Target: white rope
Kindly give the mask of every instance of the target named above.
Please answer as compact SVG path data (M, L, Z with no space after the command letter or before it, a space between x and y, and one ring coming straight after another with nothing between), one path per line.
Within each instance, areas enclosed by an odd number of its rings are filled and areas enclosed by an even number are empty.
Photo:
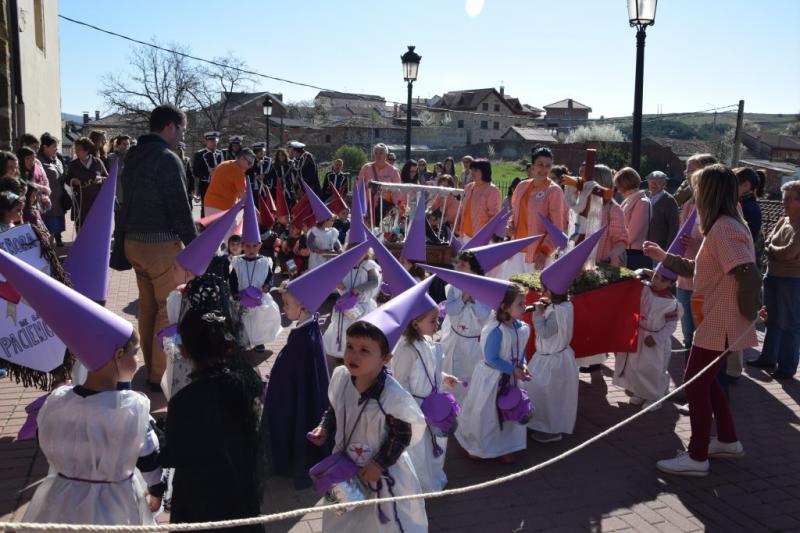
M281 521L323 511L351 510L360 507L413 500L438 498L463 494L489 488L518 479L538 471L572 455L614 432L647 413L656 409L665 401L692 383L709 370L731 351L729 347L694 376L645 409L639 411L571 449L538 464L515 473L472 485L430 493L415 494L373 499L357 502L317 506L255 517L209 522L164 524L155 526L59 524L55 523L26 523L0 522L0 530L25 531L53 531L57 530L81 532L162 532L191 531L250 526ZM736 346L755 325L755 320L731 345Z

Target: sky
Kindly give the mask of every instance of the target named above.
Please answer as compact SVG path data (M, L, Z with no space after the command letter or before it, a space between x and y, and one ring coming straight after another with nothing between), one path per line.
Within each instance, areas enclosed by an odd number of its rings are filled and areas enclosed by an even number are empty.
M413 96L429 97L449 91L504 86L506 93L538 108L568 97L592 107L591 118L631 115L633 106L636 31L628 25L626 0L296 0L292 2L269 0L239 0L232 2L201 0L140 0L121 2L102 0L60 0L60 14L145 41L176 42L189 47L194 55L206 58L228 55L240 56L252 70L329 89L381 95L388 100L405 101L407 95L400 57L411 44L422 57ZM727 106L744 99L746 112L800 114L800 0L660 0L654 26L647 28L643 113L696 111ZM77 114L86 111L110 112L97 90L105 73L125 72L132 43L60 19L62 112ZM313 99L317 90L259 78L254 88L279 93L289 102Z

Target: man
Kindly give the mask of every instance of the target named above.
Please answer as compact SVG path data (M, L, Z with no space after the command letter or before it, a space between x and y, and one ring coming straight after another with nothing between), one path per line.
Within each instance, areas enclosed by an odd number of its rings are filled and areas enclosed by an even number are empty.
M108 155L108 169L109 173L116 163L118 167L118 176L121 176L124 168L124 159L130 147L130 136L126 135L118 135L112 139L112 150ZM120 180L118 178L115 192L116 196L116 201L115 208L117 208L121 205L122 199L122 189Z
M185 149L186 147L184 142L179 142L175 150L176 154L183 163L186 177L186 188L187 198L191 206L192 205L195 187L195 184L191 168L191 163L189 159L185 154Z
M255 165L256 156L251 149L243 149L238 152L236 160L222 162L215 170L205 197L205 208L208 215L229 209L235 205L245 194L247 183L246 173Z
M291 141L289 145L293 159L292 162L293 186L295 187L295 198L302 198L304 191L300 180L305 181L308 186L321 198L322 193L317 170L317 166L311 153L305 150L306 145L298 141Z
M227 160L235 160L242 149L243 136L232 136L229 140L229 144L227 149L223 151L224 159Z
M186 123L185 114L173 104L157 106L152 112L149 121L150 133L139 138L137 145L129 150L121 180L125 193L122 207L118 213L116 223L119 239L124 233L124 251L135 272L139 291L138 327L141 346L147 372L147 382L152 390L160 390L160 382L166 366L166 360L156 333L168 325L166 306L167 295L176 287L173 271L177 254L196 237L196 233L191 207L186 195L186 179L184 165L172 150L183 140Z
M252 167L247 173L253 192L255 199L264 186L264 177L268 174L271 164L271 159L265 155L265 142L258 142L253 144L251 148L255 156L255 161Z
M718 162L717 158L711 154L705 153L693 154L687 161L684 173L684 180L675 191L674 197L680 207L692 197L692 190L689 181L689 177L697 170Z
M399 171L389 161L390 154L386 145L382 143L374 145L373 152L373 162L363 165L358 176L358 183L361 184L362 182L368 186L373 179L380 182L402 183ZM383 219L383 214L396 205L402 209L403 197L399 191L383 191L383 213L378 213L378 220ZM380 205L378 196L371 190L368 196L373 199L370 208L377 211Z
M343 167L343 159L336 159L333 164L332 170L326 174L323 182L322 191L324 195L322 199L325 201L329 200L333 194L333 189L337 190L342 198L347 197L348 187L348 183L347 181L349 174L342 171Z
M666 174L660 171L653 171L647 177L652 214L649 229L649 240L656 243L665 250L669 247L678 231L679 225L679 210L678 205L674 197L668 193L665 189L668 178Z
M394 166L397 158L395 153L391 152L389 152L387 157L387 161L390 165Z
M432 173L427 170L427 160L420 158L418 161L418 170L417 174L419 183L425 185L431 180Z
M205 217L205 211L203 205L204 198L210 182L210 177L217 166L225 160L222 151L218 150L219 132L215 131L208 131L204 135L206 147L194 154L191 166L193 175L196 182L201 202L201 216Z
M459 182L457 185L462 188L466 187L466 185L472 181L470 166L473 160L473 157L469 155L465 155L462 159L462 165L463 169L459 178Z

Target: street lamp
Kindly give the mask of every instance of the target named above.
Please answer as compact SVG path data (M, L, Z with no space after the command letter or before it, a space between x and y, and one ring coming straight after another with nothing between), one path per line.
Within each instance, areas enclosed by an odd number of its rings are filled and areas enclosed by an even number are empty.
M654 24L656 11L657 0L628 0L629 25L637 27L636 39L637 45L634 106L632 135L631 166L638 171L640 169L641 157L643 86L644 51L646 35L645 31L646 27Z
M403 65L404 80L408 82L408 98L407 113L406 136L406 161L411 160L411 130L412 108L412 84L417 78L419 64L421 60L421 56L414 52L415 46L408 46L407 52L400 57Z
M270 97L266 96L262 104L262 108L263 114L265 118L266 128L266 154L269 158L270 150L270 125L269 121L272 113L272 101Z

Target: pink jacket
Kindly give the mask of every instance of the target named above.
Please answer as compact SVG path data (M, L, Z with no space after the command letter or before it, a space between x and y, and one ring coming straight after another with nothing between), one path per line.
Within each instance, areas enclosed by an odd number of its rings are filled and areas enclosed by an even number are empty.
M563 191L559 186L550 180L547 188L543 191L529 195L527 205L520 205L525 195L533 185L532 179L526 179L518 184L512 195L511 204L513 216L513 226L518 227L521 210L526 209L527 235L518 235L519 238L546 233L545 225L538 216L540 214L547 218L560 230L565 231L566 226L564 222L567 209ZM535 252L539 243L535 243L526 249L526 262L533 262ZM549 236L545 241L552 249L556 248Z
M460 206L460 201L453 196L446 196L446 208L445 205L445 196L436 195L430 207L431 211L445 207L442 217L443 221L452 225L455 221L456 216Z
M650 202L646 195L646 191L640 190L624 199L621 205L624 215L625 225L628 235L628 249L641 250L644 241L647 237L649 228L651 209Z
M628 238L623 211L619 204L612 200L610 203L603 206L602 217L602 224L608 226L603 236L597 246L597 251L596 258L597 262L608 262L612 251L617 245L621 245L623 249L627 248ZM610 261L613 266L623 266L622 262L619 257L615 257Z
M472 236L495 215L499 212L501 205L501 195L499 189L494 185L490 183L477 187L474 181L466 185L464 197L461 206L462 211L458 229L456 233L460 236L463 232L464 224L464 214L466 210L466 206L470 204L470 215L472 227L472 233L466 236Z

